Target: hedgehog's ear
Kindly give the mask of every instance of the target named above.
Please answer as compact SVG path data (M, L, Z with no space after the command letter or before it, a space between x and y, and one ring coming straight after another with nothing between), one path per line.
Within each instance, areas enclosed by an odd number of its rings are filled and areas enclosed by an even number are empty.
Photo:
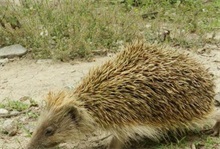
M77 107L72 106L68 108L68 116L70 116L70 118L71 118L73 122L79 122L81 118L79 109L75 108Z

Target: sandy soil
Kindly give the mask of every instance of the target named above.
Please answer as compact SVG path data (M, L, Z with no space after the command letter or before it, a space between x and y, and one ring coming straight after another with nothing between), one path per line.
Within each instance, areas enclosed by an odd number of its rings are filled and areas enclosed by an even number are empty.
M58 90L66 87L71 88L75 86L80 80L88 71L92 67L100 64L104 61L110 57L104 57L102 58L96 58L94 62L87 63L81 62L73 64L67 63L56 63L49 60L43 60L37 62L33 60L19 60L9 63L4 66L0 66L0 101L2 101L6 98L17 100L25 96L28 96L40 103L43 97L51 90ZM220 92L220 49L216 49L207 54L208 53L199 54L191 53L196 59L202 63L214 74L217 87L216 88L216 92ZM0 148L8 149L19 148L23 148L29 138L23 133L21 133L11 137L4 135L0 135ZM80 148L86 145L82 144Z
M5 100L3 99L8 98L16 100L27 95L37 101L41 100L49 91L62 89L66 87L67 88L71 88L75 86L80 80L88 71L93 66L101 64L107 58L105 57L103 58L97 58L92 62L88 63L82 62L74 62L73 64L67 63L57 63L50 60L42 60L38 61L30 60L23 60L12 62L3 67L0 67L0 93L1 91L0 97L0 101Z

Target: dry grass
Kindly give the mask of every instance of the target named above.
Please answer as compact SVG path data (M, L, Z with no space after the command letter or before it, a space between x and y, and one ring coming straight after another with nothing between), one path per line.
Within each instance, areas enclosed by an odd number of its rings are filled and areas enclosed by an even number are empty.
M141 3L135 3L131 0L127 0L123 1L119 0L105 0L101 1L97 0L61 0L63 1L55 0L22 0L20 6L0 6L0 46L4 46L17 43L27 47L32 58L51 58L66 61L76 58L87 58L97 54L103 54L106 49L113 51L125 42L138 38L144 38L150 42L156 42L168 44L175 46L186 47L186 48L201 47L206 43L217 43L217 41L206 38L206 33L219 31L220 22L219 18L220 14L220 2L217 0L208 1L204 2L199 0L169 0L164 1L160 0L155 1L147 0L136 0Z

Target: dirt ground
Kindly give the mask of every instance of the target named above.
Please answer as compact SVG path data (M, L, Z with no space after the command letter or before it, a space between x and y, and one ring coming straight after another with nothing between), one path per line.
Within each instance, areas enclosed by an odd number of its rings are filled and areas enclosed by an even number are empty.
M95 58L93 62L74 62L73 64L69 63L61 63L53 62L49 60L40 60L36 62L35 60L17 60L9 63L4 66L0 66L0 102L7 98L11 100L17 100L25 96L30 97L35 100L40 104L43 97L50 91L58 90L64 88L73 88L88 71L91 67L104 63L102 62L110 57L104 57L100 58ZM195 58L206 66L210 72L214 74L215 78L216 85L216 93L220 91L220 49L216 48L209 53L200 51L201 54L191 53ZM4 134L0 134L0 148L5 149L12 149L23 148L29 139L26 134L21 130L19 133L12 137ZM80 145L78 144L76 148L89 148L90 144L88 143L81 143Z
M64 88L70 88L74 87L81 78L87 73L90 68L99 64L103 62L107 58L97 58L92 62L88 63L84 62L63 63L54 62L50 60L37 60L39 61L31 60L21 60L15 61L5 65L4 67L0 67L1 74L0 77L0 84L1 82L0 88L1 92L0 97L0 101L6 98L15 99L15 100L25 96L29 96L37 101L41 100L50 90L58 90Z

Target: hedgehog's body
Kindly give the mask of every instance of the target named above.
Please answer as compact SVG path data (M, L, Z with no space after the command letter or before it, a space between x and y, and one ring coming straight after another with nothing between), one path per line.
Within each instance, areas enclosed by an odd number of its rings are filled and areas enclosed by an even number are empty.
M43 116L44 119L51 116L50 111L65 111L66 114L56 114L55 118L59 115L66 115L70 114L75 126L68 128L69 132L73 129L78 129L79 131L74 130L72 136L81 133L86 133L97 128L103 131L110 132L114 136L109 148L120 148L122 144L130 139L135 139L136 135L142 136L146 136L153 139L157 139L165 135L167 131L171 131L175 132L187 129L192 129L202 124L214 115L214 84L212 78L208 72L201 66L186 55L172 50L170 51L161 49L154 46L147 46L141 43L136 43L131 45L121 52L114 58L97 68L92 70L89 74L75 90L70 94L63 93L56 96L50 96L47 105L46 112L48 116ZM64 116L58 121L66 121ZM70 106L75 110L68 110ZM66 137L72 135L65 135L64 139ZM40 145L45 147L50 145ZM37 136L38 130L34 136ZM61 140L56 143L62 142Z

